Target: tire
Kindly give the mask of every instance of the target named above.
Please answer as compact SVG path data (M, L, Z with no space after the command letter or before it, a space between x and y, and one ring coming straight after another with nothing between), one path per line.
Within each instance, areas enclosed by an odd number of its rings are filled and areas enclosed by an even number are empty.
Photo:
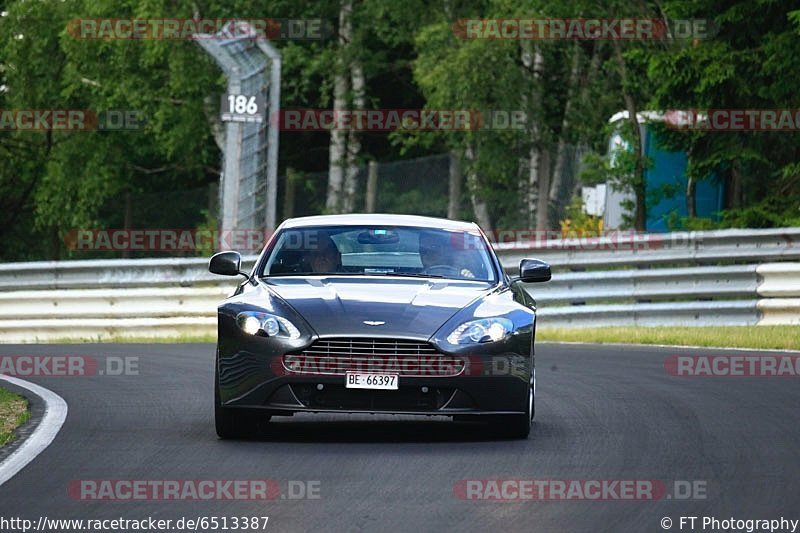
M505 437L517 439L525 439L529 436L535 411L535 396L533 388L530 383L528 386L528 400L524 414L505 415L499 416L493 421L496 432Z
M215 370L215 427L217 435L221 439L232 439L251 438L257 435L265 429L265 425L272 417L259 414L257 410L253 410L242 408L228 408L222 407L219 389L219 376Z

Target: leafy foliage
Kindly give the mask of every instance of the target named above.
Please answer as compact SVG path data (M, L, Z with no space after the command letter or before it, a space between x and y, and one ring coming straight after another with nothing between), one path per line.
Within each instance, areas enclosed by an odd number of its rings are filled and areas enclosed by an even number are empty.
M355 0L353 18L353 46L338 47L337 39L275 42L283 56L282 106L287 107L329 108L332 104L334 66L348 53L365 69L367 108L502 110L524 110L528 118L521 129L479 131L363 133L361 160L387 161L470 149L475 156L463 162L466 172L478 177L464 192L463 216L471 218L467 196L482 198L496 227L525 227L529 154L536 143L551 152L550 171L557 167L556 153L566 145L588 151L575 182L565 183L562 198L572 198L579 185L606 182L621 189L640 190L647 162L623 155L612 166L607 159L608 117L631 104L638 109L796 109L800 72L794 63L800 54L800 0L645 0L641 2L578 0L463 0L456 2ZM122 215L113 209L127 193L143 198L175 198L166 192L197 191L219 180L220 151L211 130L225 81L219 69L197 44L188 40L77 40L67 29L75 18L237 17L319 18L336 27L341 3L337 0L209 0L199 3L194 0L7 0L0 21L0 109L134 109L144 120L142 128L133 131L53 132L0 131L0 260L15 260L69 257L63 235L76 228L118 225ZM700 181L714 174L725 180L729 193L720 221L672 220L676 228L800 225L800 139L797 132L736 132L676 131L654 126L666 147L689 154L689 176ZM462 39L453 32L454 23L463 18L536 18L628 17L710 19L715 30L707 39L668 39L638 42ZM319 174L327 169L329 136L324 132L284 132L278 161L281 176L291 168L306 175L296 194L307 196L306 210L321 208L326 187ZM389 187L392 197L382 203L399 212L441 213L447 200L397 185ZM161 209L149 223L174 224L165 211L181 215L184 227L213 226L210 208ZM522 59L534 49L542 56L538 72Z

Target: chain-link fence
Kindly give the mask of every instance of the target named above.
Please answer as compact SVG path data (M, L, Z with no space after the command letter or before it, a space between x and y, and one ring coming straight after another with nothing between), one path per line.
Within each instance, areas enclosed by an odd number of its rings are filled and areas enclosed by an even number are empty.
M219 203L218 184L213 183L206 186L183 190L140 193L130 192L117 195L105 202L98 210L95 216L97 223L78 228L71 228L63 232L63 243L67 253L65 259L124 258L204 255L215 250L205 242L199 247L194 235L199 231L217 232ZM192 241L180 242L181 235L186 232ZM174 242L165 242L164 235L171 237Z
M72 229L65 238L69 258L203 256L221 248L238 248L251 253L256 253L270 233L260 224L236 228L233 237L220 226L219 184L214 184L187 190L121 194L106 202L95 217L103 227ZM356 175L355 211L422 215L447 218L450 199L450 174L453 161L448 153L405 160L375 163L360 167ZM529 197L524 176L510 176L506 182L493 182L490 189L484 184L476 193L473 189L466 171L462 171L460 191L457 196L457 218L476 221L487 226L476 214L476 202L486 202L490 219L490 237L499 233L537 230L534 223L530 223ZM279 181L278 220L324 213L328 186L328 172L305 173L289 170ZM582 194L579 176L581 149L567 146L560 192L548 205L558 218L548 229L558 230L564 227L575 228L575 224L587 224L587 215L574 216L583 209L575 200ZM265 186L262 180L255 185L256 190ZM212 238L203 237L210 231Z
M448 154L443 154L400 161L377 163L377 174L374 212L412 214L443 217L447 216L449 158ZM302 173L290 172L279 180L283 193L279 199L284 217L313 215L324 212L328 181L328 172ZM369 165L362 165L358 170L356 177L357 184L354 205L357 212L367 211L367 184L369 173Z

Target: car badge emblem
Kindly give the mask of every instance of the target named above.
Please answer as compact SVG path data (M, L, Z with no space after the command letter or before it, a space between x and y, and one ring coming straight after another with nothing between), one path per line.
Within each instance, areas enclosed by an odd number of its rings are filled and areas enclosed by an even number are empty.
M374 321L366 320L362 322L366 325L373 326L380 326L385 324L385 321Z

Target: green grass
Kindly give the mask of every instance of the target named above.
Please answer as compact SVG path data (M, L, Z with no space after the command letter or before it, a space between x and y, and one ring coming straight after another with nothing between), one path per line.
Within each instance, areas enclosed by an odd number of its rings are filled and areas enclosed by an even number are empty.
M26 399L5 389L0 388L0 447L10 442L15 437L14 430L27 421L30 415L28 409L28 404Z
M683 346L726 347L760 349L779 349L800 350L800 326L786 326L698 327L618 327L596 328L541 328L537 330L536 341L642 344L653 344Z

